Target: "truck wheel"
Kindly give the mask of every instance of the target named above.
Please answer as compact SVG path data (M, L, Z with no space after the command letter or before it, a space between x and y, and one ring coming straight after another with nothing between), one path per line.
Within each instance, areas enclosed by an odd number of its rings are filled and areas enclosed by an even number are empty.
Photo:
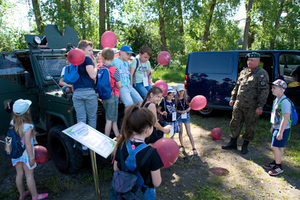
M211 116L213 111L213 109L211 108L205 108L207 107L203 108L202 110L199 110L200 115L201 115L205 117Z
M49 133L48 134L48 142L49 152L56 165L61 172L68 174L74 173L80 169L82 165L83 156L82 155L82 151L76 147L76 146L73 139L69 137L62 132L65 128L65 127L61 125L57 125L50 129Z

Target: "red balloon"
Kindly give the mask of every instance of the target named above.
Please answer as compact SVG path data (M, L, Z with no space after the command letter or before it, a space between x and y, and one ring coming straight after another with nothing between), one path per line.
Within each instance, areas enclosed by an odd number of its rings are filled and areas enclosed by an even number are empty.
M217 128L212 129L211 134L211 138L212 136L213 140L217 140L221 137L222 133L221 129L217 127Z
M160 53L159 54L157 58L157 60L160 65L164 65L168 64L171 59L171 56L169 52L167 51L163 51Z
M198 95L196 96L191 100L190 105L191 109L196 110L200 110L204 108L206 106L207 102L206 98L202 95Z
M168 86L166 82L162 80L159 80L155 82L154 86L161 88L163 92L163 96L166 96L168 91Z
M110 48L114 48L117 42L117 38L114 32L110 31L106 31L106 33L105 31L101 37L101 43L103 47L104 48L108 47Z
M85 55L83 51L81 49L75 48L71 50L68 53L67 58L70 63L74 65L79 65L83 63L85 59Z
M35 159L37 164L41 164L46 162L48 160L49 156L47 149L43 146L39 145L35 145L37 146L34 146L35 155Z
M159 155L160 155L162 162L163 160L164 166L161 168L166 168L174 164L176 161L178 157L179 153L179 149L178 145L173 139L167 138L161 138L154 143L152 147L156 149L157 149Z

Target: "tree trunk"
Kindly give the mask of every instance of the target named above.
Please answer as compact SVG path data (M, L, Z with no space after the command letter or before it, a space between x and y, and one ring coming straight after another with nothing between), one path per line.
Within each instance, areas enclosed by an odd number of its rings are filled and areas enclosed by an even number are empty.
M166 45L166 35L165 31L164 16L164 0L160 0L159 17L159 31L161 38L161 49L162 51L166 51L167 50Z
M86 25L85 21L84 16L85 9L84 2L83 0L80 0L79 14L80 18L79 20L82 21L82 39L85 39L83 40L87 39L87 34Z
M272 50L274 50L274 48L276 37L276 33L278 29L279 23L280 18L282 13L284 4L284 0L281 0L280 3L280 8L278 12L276 22L275 20L275 25L274 29L275 27L275 32L272 39L271 38L270 47L269 49Z
M109 29L110 31L110 11L109 0L106 0L106 23L107 27L106 25L108 31Z
M68 16L66 20L66 22L68 26L72 26L72 17L71 4L70 0L66 0L64 1L66 10L67 10Z
M246 50L246 49L248 45L249 34L250 28L251 19L250 12L252 8L253 0L248 0L248 3L244 6L246 6L246 20L244 32L243 41L242 50Z
M184 55L184 51L185 47L183 39L184 35L183 19L182 10L181 0L177 0L178 7L178 11L179 25L179 29L181 44L182 46L180 50L181 55Z
M210 32L209 33L211 22L212 22L212 18L215 6L216 6L216 0L213 0L211 5L210 8L208 19L208 21L205 25L205 28L202 40L202 42L204 46L205 48L206 46L206 42L208 41Z
M44 28L43 22L40 10L39 0L32 0L33 9L36 21L37 29L40 34L45 35L43 34Z
M105 0L99 0L99 23L100 21L99 30L99 35L100 43L99 48L102 49L103 47L101 43L101 37L105 31Z

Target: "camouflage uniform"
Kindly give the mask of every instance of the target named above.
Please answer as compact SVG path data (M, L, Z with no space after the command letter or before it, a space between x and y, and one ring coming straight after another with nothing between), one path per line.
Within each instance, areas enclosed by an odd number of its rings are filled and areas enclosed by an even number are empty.
M258 107L263 107L267 100L269 92L269 84L268 86L269 78L267 72L263 69L258 66L251 71L248 67L242 70L238 78L236 85L231 94L231 100L235 100L232 116L232 120L230 122L231 138L238 138L244 122L246 126L245 132L243 135L244 140L248 141L253 139L256 126L259 116L255 112Z

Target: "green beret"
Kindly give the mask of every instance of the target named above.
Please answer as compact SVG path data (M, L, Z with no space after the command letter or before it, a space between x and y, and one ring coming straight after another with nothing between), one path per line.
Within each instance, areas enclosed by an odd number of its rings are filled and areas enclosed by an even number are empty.
M251 52L253 53L248 53L246 56L246 58L260 58L261 57L259 53L255 52Z

